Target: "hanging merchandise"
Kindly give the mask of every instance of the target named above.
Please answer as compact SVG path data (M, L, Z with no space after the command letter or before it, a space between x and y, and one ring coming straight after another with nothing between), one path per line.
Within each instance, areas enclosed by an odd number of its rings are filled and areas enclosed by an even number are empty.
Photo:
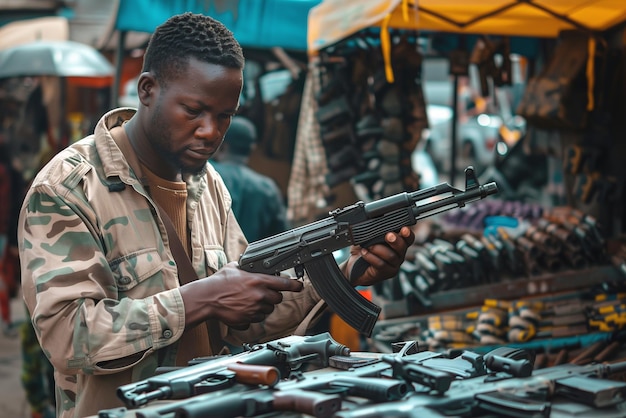
M300 225L314 220L321 214L327 211L326 198L330 193L324 177L328 171L324 149L321 142L319 126L316 121L315 113L317 108L317 102L314 97L314 91L319 89L317 85L319 80L317 66L311 64L311 70L307 73L302 96L302 104L298 119L298 126L296 137L293 162L291 168L287 192L288 203L287 216L292 225Z
M394 32L389 40L392 78L379 41L379 34L365 30L333 46L321 51L316 62L319 69L319 88L315 96L317 111L315 115L320 128L320 134L328 165L327 183L330 188L349 181L359 198L368 201L419 188L419 179L411 164L411 155L420 140L422 132L428 125L426 106L421 84L421 66L422 58L417 48L417 38L408 33Z
M486 97L490 96L489 80L491 79L495 86L511 85L512 81L510 51L510 42L508 38L503 38L497 41L493 41L486 36L481 36L476 43L474 48L470 56L470 63L475 64L478 70L481 96ZM496 62L496 56L498 53L501 62L499 66Z
M587 127L589 111L594 109L594 69L596 60L601 57L596 44L597 39L579 31L563 31L559 37L558 42L549 62L537 77L530 79L517 110L518 114L526 118L529 124L546 129L583 129Z
M329 173L326 177L327 184L332 188L346 180L357 173L359 161L356 151L356 139L354 135L354 112L348 98L354 94L353 87L350 83L351 73L347 61L339 57L339 60L323 59L320 63L320 88L316 95L317 105L317 110L315 115L320 127L320 135L329 167Z

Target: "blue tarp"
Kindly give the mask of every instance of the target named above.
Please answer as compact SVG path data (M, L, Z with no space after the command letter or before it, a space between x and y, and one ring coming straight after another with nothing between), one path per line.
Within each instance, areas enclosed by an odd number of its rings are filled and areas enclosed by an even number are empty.
M131 31L152 33L156 27L172 16L187 11L209 15L220 21L233 32L236 38L242 46L252 48L267 48L276 46L294 50L307 51L307 23L309 9L320 3L321 0L135 0L120 0L118 13L116 19L115 28L120 31Z

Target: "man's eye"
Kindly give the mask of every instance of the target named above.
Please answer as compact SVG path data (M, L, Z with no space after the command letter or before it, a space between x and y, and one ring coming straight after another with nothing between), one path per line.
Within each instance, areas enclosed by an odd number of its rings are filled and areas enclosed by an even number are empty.
M199 109L192 108L185 106L186 112L192 115L197 115L201 113L201 110Z

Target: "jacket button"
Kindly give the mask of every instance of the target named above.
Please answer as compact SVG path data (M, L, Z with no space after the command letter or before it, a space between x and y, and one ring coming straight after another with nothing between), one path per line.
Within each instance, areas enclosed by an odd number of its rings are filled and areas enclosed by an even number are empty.
M165 339L169 339L173 336L173 332L171 330L167 329L163 331L163 334L162 334Z
M127 285L131 283L131 278L127 276L124 276L120 278L119 282L123 285Z

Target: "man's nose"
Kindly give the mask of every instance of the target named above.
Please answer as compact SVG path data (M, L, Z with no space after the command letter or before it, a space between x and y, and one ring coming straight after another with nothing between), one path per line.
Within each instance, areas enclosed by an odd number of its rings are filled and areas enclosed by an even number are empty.
M207 140L212 140L216 138L221 138L221 133L219 125L213 116L208 115L203 118L198 126L195 131L195 136L200 139Z

